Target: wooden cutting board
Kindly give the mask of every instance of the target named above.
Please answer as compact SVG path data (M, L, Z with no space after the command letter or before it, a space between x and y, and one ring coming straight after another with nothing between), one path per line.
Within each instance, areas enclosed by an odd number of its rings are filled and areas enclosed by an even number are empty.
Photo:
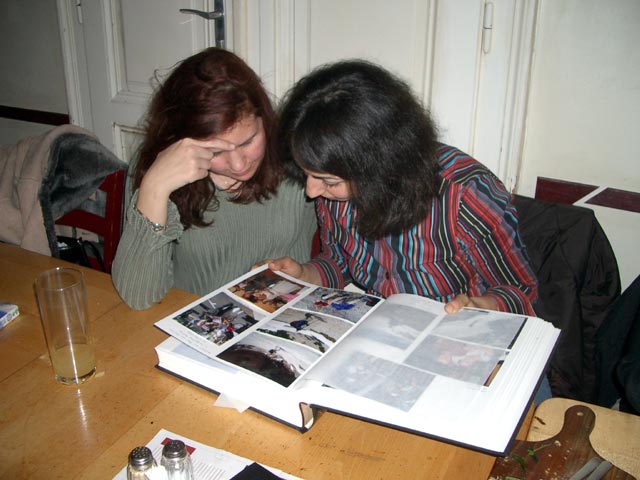
M589 475L576 475L586 470L581 470L588 463L593 466L603 461L592 447L589 438L595 424L595 415L593 411L584 405L576 405L566 410L562 429L557 435L542 441L516 441L508 455L497 459L491 472L490 479L501 480L527 480L532 479L555 480L585 480ZM600 477L604 480L630 480L636 478L616 467L612 466L604 476ZM607 464L603 462L600 468L604 468Z

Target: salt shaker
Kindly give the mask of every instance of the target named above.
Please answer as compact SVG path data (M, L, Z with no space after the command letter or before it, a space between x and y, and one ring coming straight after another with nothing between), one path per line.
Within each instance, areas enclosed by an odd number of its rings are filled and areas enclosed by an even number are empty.
M133 449L129 454L127 470L127 480L147 480L150 476L152 468L157 465L150 449L144 445Z
M165 469L168 480L193 480L193 468L191 458L184 443L180 440L171 440L163 446L161 464Z

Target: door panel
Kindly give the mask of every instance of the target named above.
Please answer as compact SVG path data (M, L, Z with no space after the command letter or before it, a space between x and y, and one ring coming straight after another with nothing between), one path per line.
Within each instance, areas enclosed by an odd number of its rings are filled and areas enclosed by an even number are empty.
M434 47L433 82L429 104L440 127L443 141L454 145L472 155L486 165L512 190L516 183L524 133L525 115L536 8L536 0L493 0L489 2L474 0L459 0L455 2L438 2Z
M480 27L482 19L482 2L475 0L459 0L455 2L442 2L438 4L434 41L434 50L433 71L431 95L428 99L433 115L438 124L443 141L453 145L473 155L473 137L475 125L475 115L482 58L480 54Z
M412 83L419 94L423 93L424 77L425 51L429 10L429 3L422 0L399 0L392 2L385 0L355 0L347 2L340 0L309 0L307 35L309 39L308 54L303 69L307 70L312 67L340 58L348 58L359 57L383 64ZM300 20L307 20L298 18L296 31L305 26Z
M213 10L213 1L159 0L103 0L82 3L81 12L74 20L73 26L77 31L80 44L76 46L77 51L83 51L86 59L86 74L79 79L87 83L88 96L82 96L78 108L82 110L85 127L96 133L102 142L124 160L128 162L135 147L141 122L143 118L157 78L161 79L176 62L214 43L214 23L195 15L180 13L179 8L187 8L209 11ZM62 2L63 7L73 11L68 2Z
M236 33L243 40L243 54L278 99L294 82L319 64L357 56L380 63L406 80L431 111L441 131L443 141L455 145L483 162L511 188L514 184L521 149L531 44L536 0L458 0L454 2L435 0L397 0L393 2L378 0L278 0L260 2L259 10L251 1L235 0L236 18L243 7L243 19ZM491 48L483 49L483 32L486 3L491 5Z

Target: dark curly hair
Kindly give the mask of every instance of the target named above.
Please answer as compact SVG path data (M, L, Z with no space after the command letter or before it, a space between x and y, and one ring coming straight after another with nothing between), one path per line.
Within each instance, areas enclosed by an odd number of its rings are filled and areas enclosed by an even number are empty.
M358 219L358 232L370 238L379 238L389 234L396 234L424 220L440 185L436 152L438 146L436 129L428 113L415 97L406 83L379 66L362 60L348 60L319 67L296 83L285 97L279 111L279 126L278 145L287 169L298 178L305 178L299 167L318 173L326 173L340 177L349 183Z
M275 191L284 174L284 168L275 155L274 129L275 119L272 104L258 76L243 60L229 51L213 47L204 50L180 62L155 92L146 117L145 134L133 175L134 189L139 187L143 177L160 152L172 144L184 138L205 139L228 130L248 115L254 115L261 118L267 142L264 158L255 175L243 184L233 201L240 203L248 203L269 198ZM211 205L216 206L216 190L212 180L208 177L176 189L169 197L177 206L183 226L187 228L207 225L203 218L205 212Z

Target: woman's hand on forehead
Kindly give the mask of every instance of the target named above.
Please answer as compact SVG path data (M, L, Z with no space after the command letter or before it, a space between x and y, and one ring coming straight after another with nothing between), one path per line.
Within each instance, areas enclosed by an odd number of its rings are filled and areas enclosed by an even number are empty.
M231 151L235 150L237 146L235 144L220 138L215 137L207 140L193 140L194 144L203 148L205 148L213 153L216 153L222 151Z
M232 143L218 138L203 140L184 138L169 146L158 155L145 176L143 183L147 189L151 184L157 195L167 196L172 192L185 185L206 177L209 173L211 161L217 152L230 151L237 147Z

